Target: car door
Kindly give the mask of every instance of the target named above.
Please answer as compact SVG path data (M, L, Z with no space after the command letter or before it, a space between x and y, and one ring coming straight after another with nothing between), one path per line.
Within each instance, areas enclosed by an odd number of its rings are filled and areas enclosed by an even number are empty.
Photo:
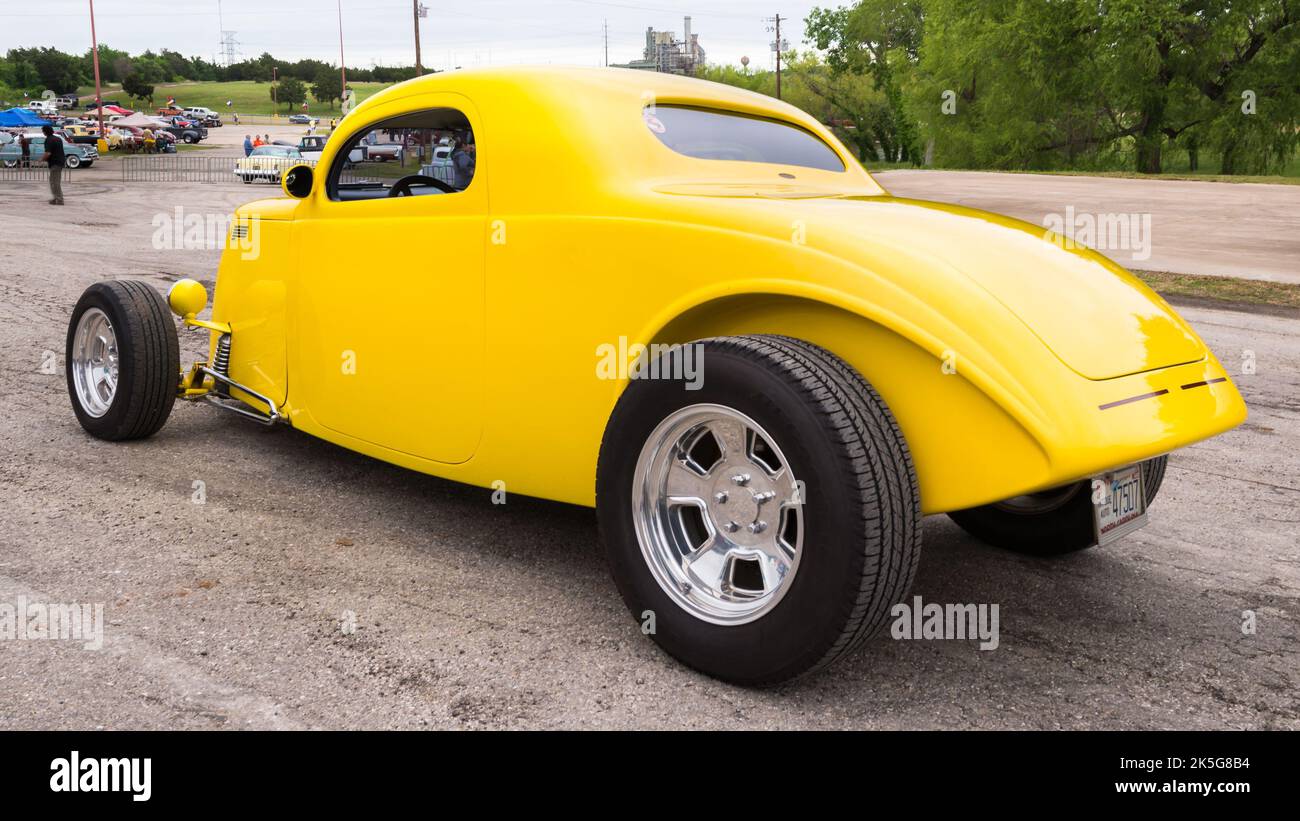
M317 423L337 434L437 462L460 463L472 457L481 434L484 331L484 280L487 202L486 174L479 173L467 188L447 194L431 189L427 195L389 196L347 186L391 185L402 177L421 172L414 154L403 166L391 162L351 164L344 146L330 168L316 169L323 178L295 216L295 239L300 267L297 295L296 365L291 375L291 393ZM428 120L419 119L420 112L400 112L399 123L439 123L458 118L468 129L467 102L455 95L435 95L440 99L426 100ZM348 147L393 118L349 123Z

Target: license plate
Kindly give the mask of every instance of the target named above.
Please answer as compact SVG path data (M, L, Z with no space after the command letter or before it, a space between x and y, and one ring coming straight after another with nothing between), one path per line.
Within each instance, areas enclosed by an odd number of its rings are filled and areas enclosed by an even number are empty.
M1097 544L1103 546L1113 542L1139 529L1147 524L1145 493L1142 471L1140 465L1132 465L1105 473L1093 480L1094 527Z

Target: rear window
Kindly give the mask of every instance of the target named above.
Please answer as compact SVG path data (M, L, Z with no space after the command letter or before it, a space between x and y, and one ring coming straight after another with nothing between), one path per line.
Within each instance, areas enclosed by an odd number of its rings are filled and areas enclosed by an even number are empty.
M844 171L845 167L838 155L821 139L800 127L776 120L729 112L683 106L658 105L645 108L643 114L648 129L667 147L680 154L699 159L752 162L798 166L836 172Z

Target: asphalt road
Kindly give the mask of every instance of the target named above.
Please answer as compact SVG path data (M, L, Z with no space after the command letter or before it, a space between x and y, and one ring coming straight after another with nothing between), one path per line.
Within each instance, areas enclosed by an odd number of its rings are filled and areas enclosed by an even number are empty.
M982 653L974 642L877 640L825 674L769 690L743 690L690 673L657 650L626 612L606 572L591 511L518 497L494 506L487 492L400 470L286 429L268 430L212 408L179 404L165 428L149 441L112 445L85 436L70 411L61 368L66 322L79 291L102 277L140 277L161 288L181 274L211 279L217 251L154 249L152 217L180 205L197 212L227 211L257 192L237 184L122 185L106 168L74 178L66 208L48 207L38 185L0 185L5 258L0 290L0 602L103 603L107 622L103 650L68 641L0 640L0 728L417 728L421 727L1002 728L1300 728L1300 513L1300 339L1293 319L1197 309L1184 312L1234 372L1253 360L1255 373L1235 376L1253 412L1248 423L1227 435L1176 453L1148 527L1117 545L1048 562L982 547L941 516L928 519L916 593L931 602L999 604L1000 648ZM199 355L199 340L185 336L183 358ZM1255 613L1256 634L1241 633L1246 610Z
M1075 227L1071 236L1084 245L1098 247L1125 267L1190 274L1230 276L1300 284L1300 185L1231 184L1195 181L1126 179L1098 177L920 170L899 170L874 175L895 195L960 204L1013 216L1038 225L1058 224ZM1140 229L1133 235L1120 231L1119 236L1138 240L1113 242L1108 231L1093 232L1106 238L1101 245L1086 241L1088 221L1126 218Z

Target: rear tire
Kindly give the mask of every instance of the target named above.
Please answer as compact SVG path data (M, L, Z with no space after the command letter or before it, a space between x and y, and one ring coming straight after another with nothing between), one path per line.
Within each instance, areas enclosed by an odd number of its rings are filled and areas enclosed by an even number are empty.
M176 328L164 298L149 285L136 281L107 281L94 284L84 291L73 311L67 336L65 370L73 410L83 428L97 438L114 441L149 437L163 426L173 407L180 379L180 361Z
M949 513L949 517L968 533L991 545L1027 555L1044 556L1062 555L1094 547L1093 517L1090 482L1085 481L1001 502ZM1167 464L1167 455L1142 462L1144 494L1149 509L1163 481Z
M911 587L921 550L921 519L917 478L906 443L885 402L856 371L828 351L799 340L774 335L713 338L699 343L702 382L692 391L683 380L633 379L619 399L602 440L597 476L597 510L602 539L615 581L633 617L666 652L705 674L743 685L769 685L829 666L875 634ZM683 503L680 487L668 488L687 457L699 492ZM674 566L695 569L712 544L714 560L698 566L700 573L673 582ZM714 441L714 458L693 456L702 430ZM754 547L762 537L773 541L787 559L772 560L772 543ZM699 545L679 536L697 534ZM680 511L701 510L696 518Z

